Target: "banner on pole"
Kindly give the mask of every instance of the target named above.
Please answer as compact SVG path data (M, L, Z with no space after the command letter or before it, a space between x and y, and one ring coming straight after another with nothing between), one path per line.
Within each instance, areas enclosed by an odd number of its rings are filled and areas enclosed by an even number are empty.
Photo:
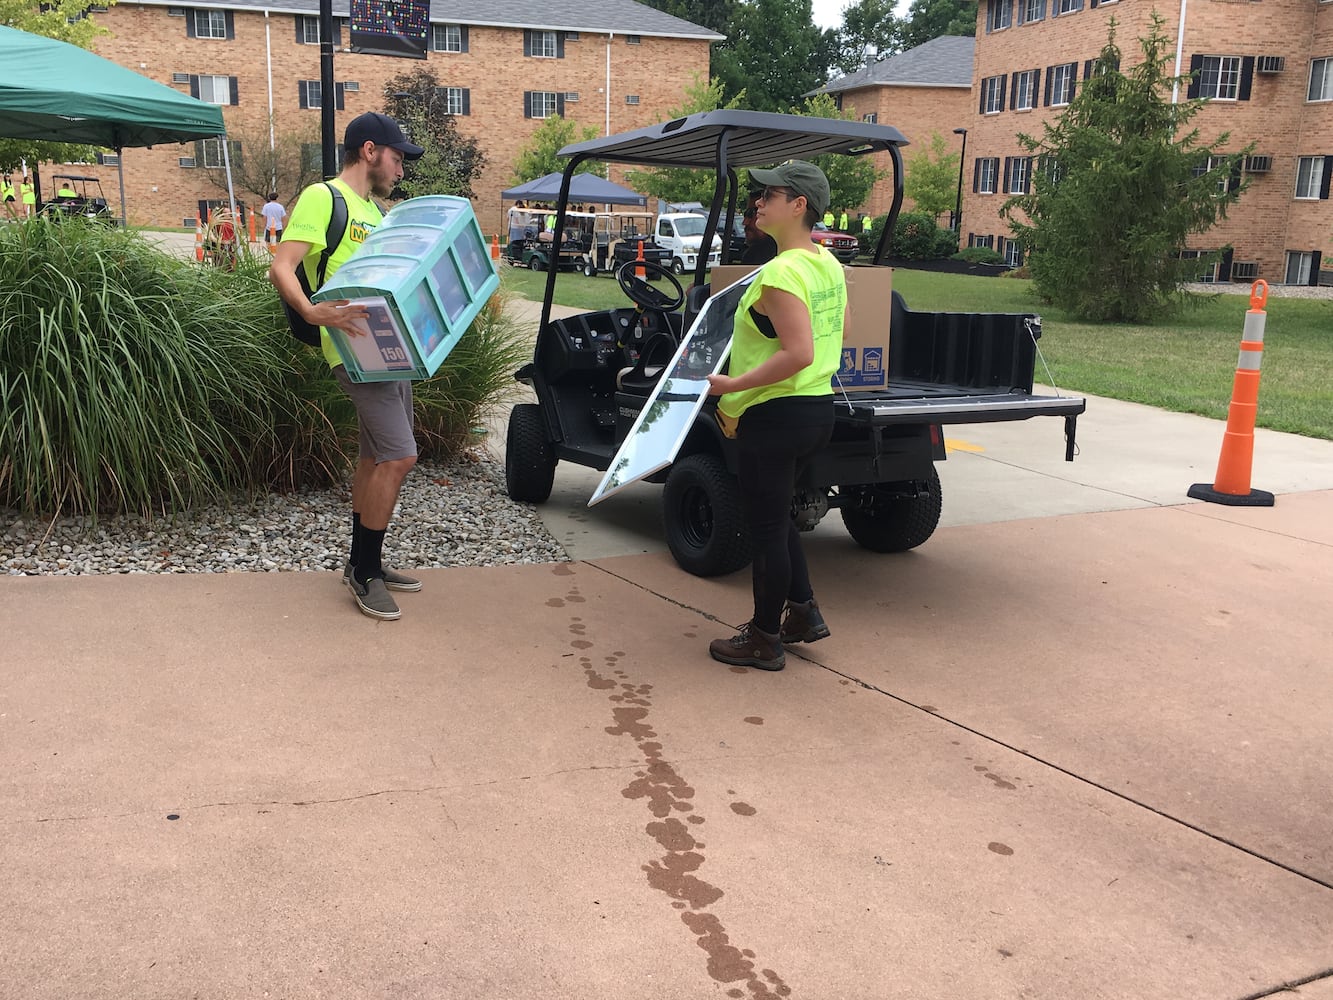
M426 59L429 24L429 0L350 0L350 43L353 52L421 59Z

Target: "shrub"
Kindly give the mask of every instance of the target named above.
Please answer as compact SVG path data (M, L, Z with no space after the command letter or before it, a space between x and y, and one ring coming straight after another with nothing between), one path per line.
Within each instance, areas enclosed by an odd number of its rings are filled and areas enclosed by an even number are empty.
M926 213L913 212L900 214L896 222L890 252L895 256L907 259L930 259L936 256L936 248L938 240L938 227L933 217Z
M979 246L965 248L952 255L952 259L965 261L973 263L992 264L1004 264L1003 256L991 248Z
M935 250L935 256L941 258L952 257L959 249L959 240L958 233L951 228L938 228Z

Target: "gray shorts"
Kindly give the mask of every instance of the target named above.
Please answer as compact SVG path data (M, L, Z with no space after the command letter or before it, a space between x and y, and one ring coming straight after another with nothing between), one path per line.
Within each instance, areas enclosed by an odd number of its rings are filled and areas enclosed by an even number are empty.
M411 381L405 380L359 383L353 382L341 364L333 369L335 377L353 403L358 416L359 432L359 459L370 458L376 463L416 457L418 451L413 432L414 425Z

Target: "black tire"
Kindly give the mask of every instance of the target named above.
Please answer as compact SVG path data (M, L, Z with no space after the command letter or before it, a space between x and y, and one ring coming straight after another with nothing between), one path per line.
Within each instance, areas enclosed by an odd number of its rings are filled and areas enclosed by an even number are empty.
M920 494L913 497L900 496L911 484L890 483L843 487L839 491L844 499L841 514L848 532L859 545L872 551L884 553L903 552L921 545L932 535L938 524L942 508L942 493L937 472L933 467L927 479L919 484Z
M696 576L709 577L733 573L751 562L751 535L743 511L738 482L718 456L702 453L687 456L673 464L666 480L663 492L663 521L669 550L681 568Z
M537 404L516 404L511 411L507 429L505 460L506 491L512 500L537 504L545 502L551 494L557 459L548 440L540 408Z
M529 256L528 264L528 268L534 272L542 270L542 263L539 257L535 255Z
M685 266L683 260L678 257L672 259L671 269L674 274L678 276L685 274Z

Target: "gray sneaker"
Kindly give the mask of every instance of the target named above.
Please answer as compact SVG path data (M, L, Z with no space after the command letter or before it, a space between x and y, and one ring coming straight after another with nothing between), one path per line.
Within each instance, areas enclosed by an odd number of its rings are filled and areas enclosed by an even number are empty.
M386 589L391 591L410 592L417 592L423 589L421 581L385 567L382 571ZM350 560L345 563L343 575L343 584L349 586L355 568Z
M354 575L348 578L348 585L361 612L368 616L382 620L395 620L401 617L401 612L396 603L386 588L385 581L381 578L373 578L364 585L359 584Z

